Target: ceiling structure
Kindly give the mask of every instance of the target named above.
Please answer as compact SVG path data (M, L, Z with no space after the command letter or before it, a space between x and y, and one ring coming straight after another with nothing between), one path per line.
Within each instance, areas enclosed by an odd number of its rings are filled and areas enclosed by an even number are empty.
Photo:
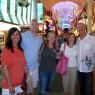
M50 1L46 0L40 0L43 4L44 8L48 11L52 12L52 16L53 20L57 21L58 23L61 19L62 24L61 22L60 25L64 24L65 20L67 24L71 24L69 22L75 19L76 17L77 19L77 20L82 16L80 15L84 15L85 12L88 20L88 23L87 23L89 27L88 26L89 29L87 30L91 30L92 20L93 12L93 8L92 4L93 0L48 0ZM86 9L86 12L83 11ZM65 19L69 19L69 21L67 20ZM72 14L73 12L73 16ZM95 9L94 10L95 12Z
M79 14L80 14L82 10L85 5L85 0L49 0L49 2L46 0L42 0L43 5L44 7L47 11L51 11L53 20L56 22L58 22L58 26L61 28L68 28L72 27L72 23L74 19L76 19Z
M45 9L49 11L52 6L59 2L60 2L64 1L62 2L67 1L74 2L80 6L81 7L83 7L85 4L85 0L49 0L49 3L48 0L41 0L45 8Z
M66 26L67 27L66 23L67 24L70 24L73 20L77 18L77 16L81 13L81 9L80 6L79 6L75 3L68 1L64 1L66 2L59 2L51 7L50 11L52 12L52 17L54 21L57 21L61 24L58 26L63 25L63 22ZM60 26L63 27L65 26Z

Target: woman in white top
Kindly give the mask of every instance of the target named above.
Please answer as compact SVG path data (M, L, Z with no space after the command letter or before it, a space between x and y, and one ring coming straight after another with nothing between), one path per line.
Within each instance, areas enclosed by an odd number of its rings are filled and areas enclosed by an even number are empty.
M77 60L76 62L77 55L76 42L76 38L74 34L73 33L69 33L65 44L64 42L61 46L60 51L64 52L65 56L67 56L69 59L68 63L68 67L67 74L62 77L63 79L63 85L64 91L64 95L74 95L75 93L75 89L77 77ZM66 45L65 47L65 51L64 49L64 45Z

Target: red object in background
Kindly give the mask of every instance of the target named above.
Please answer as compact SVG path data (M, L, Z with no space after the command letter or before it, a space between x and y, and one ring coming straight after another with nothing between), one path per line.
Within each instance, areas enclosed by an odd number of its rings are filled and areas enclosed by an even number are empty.
M43 32L44 32L45 28L44 30L44 24L39 24L39 30Z

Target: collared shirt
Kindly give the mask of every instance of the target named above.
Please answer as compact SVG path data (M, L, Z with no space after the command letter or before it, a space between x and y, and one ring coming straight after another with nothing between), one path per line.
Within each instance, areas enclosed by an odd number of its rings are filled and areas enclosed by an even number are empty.
M41 45L42 41L42 38L39 36L35 36L32 34L33 33L28 31L23 33L22 34L22 46L24 50L24 55L25 53L26 60L29 70L33 69L31 68L39 67L38 60L38 55L39 49Z
M76 54L78 54L77 58L78 64L78 70L81 72L92 72L94 64L95 64L95 40L94 36L92 36L88 34L85 36L86 37L81 40L80 37L77 42L77 47L78 53Z

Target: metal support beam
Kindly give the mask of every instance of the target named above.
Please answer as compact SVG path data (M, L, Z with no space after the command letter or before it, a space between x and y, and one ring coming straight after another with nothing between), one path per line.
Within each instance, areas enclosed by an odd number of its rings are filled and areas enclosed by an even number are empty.
M93 7L92 3L93 5L93 0L86 0L87 4L87 31L90 32L92 31L92 8L93 10L92 6Z

